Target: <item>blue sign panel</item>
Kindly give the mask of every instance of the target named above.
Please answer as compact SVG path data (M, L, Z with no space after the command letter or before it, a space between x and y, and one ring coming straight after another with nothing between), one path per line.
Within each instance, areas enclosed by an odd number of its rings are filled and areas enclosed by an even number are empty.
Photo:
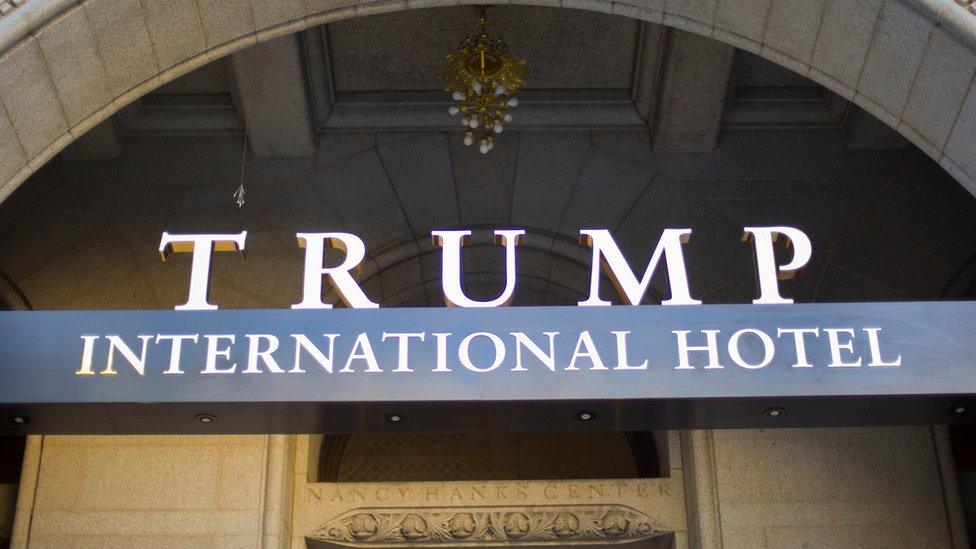
M395 429L436 430L630 429L967 422L976 383L976 302L917 302L837 304L411 309L20 312L0 312L0 411L6 419L3 432L346 432Z

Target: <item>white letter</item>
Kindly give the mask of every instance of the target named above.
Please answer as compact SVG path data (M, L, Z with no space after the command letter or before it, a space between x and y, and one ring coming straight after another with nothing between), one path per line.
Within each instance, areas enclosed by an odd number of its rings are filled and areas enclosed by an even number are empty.
M464 293L461 280L462 267L461 248L470 238L471 230L434 231L431 232L434 244L442 247L442 285L446 304L450 306L469 307L496 307L510 304L515 290L516 274L515 249L525 232L524 230L494 230L495 242L505 246L505 288L496 299L489 301L477 301L469 299Z
M379 367L372 349L371 344L366 333L363 332L358 335L345 365L341 371L347 373L352 372L351 365L354 360L365 360L367 365L365 372L370 373L381 373L382 371Z
M183 340L191 340L195 343L198 343L199 334L187 335L165 335L157 334L156 339L156 345L161 341L168 340L172 342L171 347L171 355L168 369L163 372L164 375L168 375L185 374L180 368L180 359Z
M774 344L769 335L759 330L746 328L735 332L730 338L728 344L728 352L734 363L743 368L748 369L759 369L765 367L773 360L775 352ZM759 338L763 346L763 358L761 362L757 364L750 364L745 361L739 352L738 343L741 336L748 333L753 334Z
M588 300L577 303L581 306L606 306L612 303L599 297L599 280L601 264L625 303L632 305L639 305L650 284L652 276L662 256L665 258L671 294L670 299L663 301L662 305L684 305L701 304L701 301L693 299L690 295L681 244L688 241L692 229L665 229L639 282L608 230L602 229L585 230L581 231L581 241L592 248L590 294Z
M630 333L629 331L611 331L611 333L615 335L617 347L617 364L614 368L614 370L646 370L648 366L648 361L646 358L644 362L638 365L628 365L627 341L626 338Z
M170 253L187 252L193 252L192 260L189 295L186 303L175 307L176 310L215 310L219 307L208 302L208 297L211 257L213 252L234 251L244 252L247 230L237 234L204 234L172 235L163 231L159 249L162 258L164 262Z
M391 333L383 332L381 340L385 342L388 338L396 338L398 341L398 363L397 368L392 372L413 372L409 367L409 338L418 338L422 343L425 339L425 332L415 333Z
M577 359L585 357L589 359L593 365L591 370L607 370L597 350L590 334L588 331L582 331L579 336L576 346L569 365L565 370L578 370L576 363ZM581 347L586 347L585 352L580 353Z
M446 358L446 346L447 338L453 334L451 333L432 333L436 341L436 346L437 364L433 372L450 372L451 370L447 367Z
M241 373L260 373L258 366L258 359L263 360L270 373L284 373L272 355L279 348L279 341L276 336L269 334L255 334L257 335L245 334L249 342L248 361L246 369ZM258 350L262 339L268 342L268 348L263 351Z
M760 288L760 298L753 300L753 304L788 304L793 303L793 299L787 299L780 296L777 279L792 279L800 269L808 263L812 255L812 247L809 238L802 231L791 227L779 226L777 227L745 227L743 239L747 241L752 240L754 244L757 277ZM794 249L792 258L786 266L776 266L773 244L775 240L782 240L785 246L792 245Z
M96 375L92 368L93 354L93 348L95 340L100 339L100 336L84 335L80 337L84 342L82 359L80 369L74 373L77 375Z
M475 332L463 338L459 346L458 352L459 360L464 367L474 372L483 373L492 371L500 365L504 359L506 352L503 341L496 335L488 332ZM469 354L469 346L471 342L475 337L486 337L491 341L494 347L494 359L491 365L486 368L479 368L473 364Z
M704 346L688 346L687 336L691 331L683 330L671 331L677 336L678 342L679 364L675 369L694 369L689 360L689 353L692 351L707 351L708 355L708 364L704 369L721 369L725 367L719 363L717 340L717 335L721 330L701 330L706 336L707 344Z
M809 368L814 366L808 362L806 352L804 334L812 334L819 338L819 329L815 328L803 328L789 329L777 328L777 337L781 337L785 334L793 334L795 349L797 359L796 363L791 366L793 368Z
M841 350L845 350L853 354L853 345L854 329L838 329L824 328L823 331L827 333L829 341L831 357L831 362L827 367L861 367L862 359L858 358L856 362L847 363L843 361L840 355ZM847 335L851 338L844 344L839 341L839 333L843 333Z
M117 349L140 376L145 376L145 362L148 342L154 338L154 336L148 335L141 335L137 336L142 342L141 355L137 357L130 347L118 336L114 335L105 335L110 344L106 366L100 375L114 375L117 373L114 369L113 365L114 359L114 353Z
M892 362L884 362L881 356L880 346L879 342L878 335L881 330L880 328L864 328L863 330L868 333L869 344L871 357L868 367L899 367L901 364L901 354Z
M330 283L347 307L358 308L378 308L378 304L371 301L357 284L350 271L358 267L366 255L365 245L359 237L346 233L296 233L299 246L306 248L303 290L303 299L301 303L292 305L292 309L329 309L333 306L322 302L322 278L329 277ZM336 248L344 252L345 256L341 264L335 267L323 267L326 246Z
M521 350L523 346L527 349L551 371L555 372L555 362L554 337L558 335L558 332L542 332L548 338L549 344L549 350L548 355L523 332L511 332L510 334L515 338L516 346L516 366L510 371L527 371L523 366Z
M237 364L233 362L229 368L218 370L216 367L216 357L221 356L226 360L230 360L230 355L231 349L229 344L225 349L218 349L217 346L221 339L229 340L230 344L235 344L235 335L204 335L208 342L206 364L202 374L231 374L235 372Z
M303 334L290 334L296 340L294 366L288 373L302 373L306 372L301 368L300 360L301 350L306 350L318 364L330 374L333 373L332 359L334 351L334 343L339 334L323 334L328 340L328 356L326 356Z

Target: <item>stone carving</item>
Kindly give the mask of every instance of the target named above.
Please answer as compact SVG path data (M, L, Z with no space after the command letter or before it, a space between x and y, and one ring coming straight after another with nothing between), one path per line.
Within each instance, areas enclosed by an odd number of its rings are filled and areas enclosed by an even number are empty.
M367 539L376 534L378 527L378 523L373 515L365 514L357 514L352 516L348 525L348 529L352 537L358 540Z
M572 513L564 511L557 514L553 520L553 530L556 536L561 538L570 537L576 534L579 528L579 519Z
M609 537L618 537L627 532L630 522L626 515L622 512L615 510L606 512L601 522L601 530Z
M428 533L428 529L426 521L417 514L407 514L401 522L400 531L404 539L409 541L423 539Z
M603 540L614 542L643 539L668 535L672 533L641 512L623 505L555 505L549 506L495 507L391 508L364 508L351 510L333 519L310 535L307 539L354 547L380 547L409 544L436 545L460 547L491 543L503 543L517 541L521 544L533 544L569 546Z
M469 513L457 513L448 520L449 533L456 539L465 539L470 537L474 532L477 525L473 516Z
M510 538L514 538L516 539L524 537L528 532L530 528L530 519L524 513L507 513L504 518L503 523L503 532Z
M13 11L17 7L25 3L27 0L0 0L0 17L7 15Z

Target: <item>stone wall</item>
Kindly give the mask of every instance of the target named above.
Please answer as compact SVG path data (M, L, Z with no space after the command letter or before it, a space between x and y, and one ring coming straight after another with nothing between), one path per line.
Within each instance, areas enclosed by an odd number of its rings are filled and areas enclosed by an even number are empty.
M268 436L45 436L40 456L39 473L28 539L30 547L225 547L229 548L258 547L261 539L265 463Z
M930 429L922 427L886 428L735 430L681 434L686 443L711 439L706 460L683 461L678 432L669 436L670 475L662 479L389 483L314 483L315 437L292 437L295 451L275 466L267 436L44 437L29 534L17 540L16 547L200 547L304 547L305 539L343 539L354 531L363 539L344 539L351 544L378 540L376 532L402 543L415 528L445 526L444 536L465 536L470 527L465 521L503 520L518 512L539 528L530 534L550 543L578 537L584 523L596 528L596 536L619 539L660 531L674 532L678 549L707 538L709 532L688 532L688 516L695 518L694 528L709 528L703 513L717 516L717 533L724 547L950 547L940 476ZM270 492L286 495L286 504L270 513L289 521L278 528L269 525ZM291 486L278 491L267 476L279 477ZM704 487L697 501L686 502L686 492ZM392 520L396 529L373 529ZM623 531L618 527L625 519L634 523ZM710 491L715 501L701 497Z
M714 431L714 440L722 534L726 548L741 547L950 547L950 534L931 429L927 427L803 429Z

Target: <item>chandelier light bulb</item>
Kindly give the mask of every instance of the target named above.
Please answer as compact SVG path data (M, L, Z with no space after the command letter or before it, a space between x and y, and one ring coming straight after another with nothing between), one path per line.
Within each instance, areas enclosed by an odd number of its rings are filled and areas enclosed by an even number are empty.
M497 134L498 134L502 133L503 129L503 127L501 123L496 122L493 127L493 131Z
M484 140L483 139L479 147L479 152L482 154L486 154L490 151L490 147L486 141Z
M462 101L465 99L465 95L460 91L453 91L452 98L457 101Z
M467 146L468 146L472 145L474 141L474 137L472 132L468 131L470 132L466 132L463 143Z
M513 108L518 106L519 105L519 101L518 99L513 97L514 98L509 99L507 103L508 106Z
M500 84L496 86L495 93L496 96L500 96L504 94L506 90L504 86Z
M472 116L468 124L470 128L475 129L479 126L479 122L477 117L476 116Z
M477 94L481 94L482 92L482 86L480 82L476 81L475 81L472 86L473 91Z
M452 106L448 108L448 113L453 116L453 115L457 115L460 111L460 109L456 106Z
M510 122L513 120L513 116L510 114L505 114L503 118L504 122Z

